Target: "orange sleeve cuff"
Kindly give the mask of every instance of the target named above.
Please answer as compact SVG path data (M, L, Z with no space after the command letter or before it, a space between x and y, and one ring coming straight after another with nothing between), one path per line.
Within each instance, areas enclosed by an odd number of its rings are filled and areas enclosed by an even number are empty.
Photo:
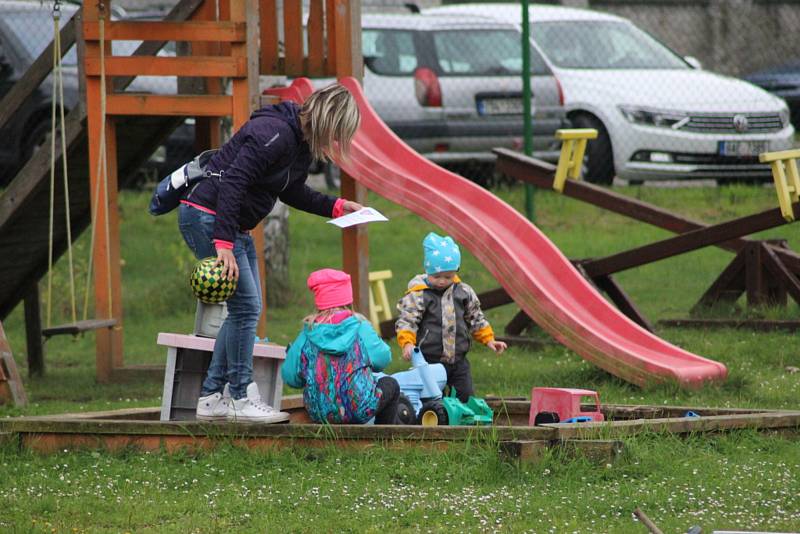
M401 330L397 332L397 339L398 343L401 348L410 343L410 344L415 345L416 343L416 333L406 330Z
M493 330L491 326L486 326L472 333L472 337L478 342L484 345L495 339Z

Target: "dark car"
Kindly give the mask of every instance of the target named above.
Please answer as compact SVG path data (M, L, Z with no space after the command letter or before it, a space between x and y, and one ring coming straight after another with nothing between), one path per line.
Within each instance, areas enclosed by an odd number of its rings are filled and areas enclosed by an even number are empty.
M789 107L791 115L791 121L795 128L800 128L800 58L785 64L760 71L749 75L745 77L746 80L784 99Z
M53 28L52 9L37 2L0 1L0 99L4 96L24 74L28 68L52 39ZM7 185L31 154L43 143L51 128L51 101L53 79L50 75L16 111L10 120L0 130L0 186ZM78 78L75 52L71 51L64 59L63 79L65 107L70 110L78 102ZM62 6L62 26L77 9L72 6Z
M38 1L0 0L0 99L8 92L53 39L53 13L51 7ZM20 107L0 131L0 187L7 185L35 150L40 147L51 130L52 96L53 78L51 74ZM141 178L149 179L169 173L194 155L194 134L193 119L187 119L155 152L141 170ZM67 111L76 105L79 99L77 56L74 46L63 57L64 100ZM175 78L139 76L125 89L130 92L175 94L177 82ZM114 41L113 50L114 55L130 55L140 43L134 41ZM61 22L62 28L78 9L77 5L61 4ZM174 47L167 46L158 54L166 56L175 55ZM149 15L134 15L130 19L150 19ZM142 180L130 180L127 186L134 186Z

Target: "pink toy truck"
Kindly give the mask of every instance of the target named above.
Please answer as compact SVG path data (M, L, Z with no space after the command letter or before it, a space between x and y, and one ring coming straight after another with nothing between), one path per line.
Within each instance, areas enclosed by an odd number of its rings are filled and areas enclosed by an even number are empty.
M592 421L597 422L604 422L604 416L600 411L600 403L598 394L594 391L582 389L539 387L533 387L531 395L531 406L529 416L529 425L531 426L549 423L584 422ZM581 408L581 404L585 405L590 404L594 405L594 410L584 412Z

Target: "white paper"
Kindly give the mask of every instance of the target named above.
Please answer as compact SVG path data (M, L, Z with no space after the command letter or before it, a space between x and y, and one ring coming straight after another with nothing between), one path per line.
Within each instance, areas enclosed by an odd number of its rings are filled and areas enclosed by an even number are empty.
M341 228L346 228L351 226L373 222L389 221L386 217L373 208L366 207L355 212L327 221L328 223L333 224Z

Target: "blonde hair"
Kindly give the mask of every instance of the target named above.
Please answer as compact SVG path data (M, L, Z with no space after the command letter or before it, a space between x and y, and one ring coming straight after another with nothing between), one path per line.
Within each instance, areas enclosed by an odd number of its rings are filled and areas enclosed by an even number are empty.
M330 323L332 317L338 313L345 311L353 312L352 305L348 305L344 306L339 306L317 311L307 316L303 319L303 323L309 325L312 329L314 325L319 324Z
M336 83L316 91L310 95L303 105L300 112L300 121L303 134L310 147L312 157L320 161L329 161L332 150L337 157L346 159L349 153L351 142L360 124L360 113L357 103L349 91L340 84Z

